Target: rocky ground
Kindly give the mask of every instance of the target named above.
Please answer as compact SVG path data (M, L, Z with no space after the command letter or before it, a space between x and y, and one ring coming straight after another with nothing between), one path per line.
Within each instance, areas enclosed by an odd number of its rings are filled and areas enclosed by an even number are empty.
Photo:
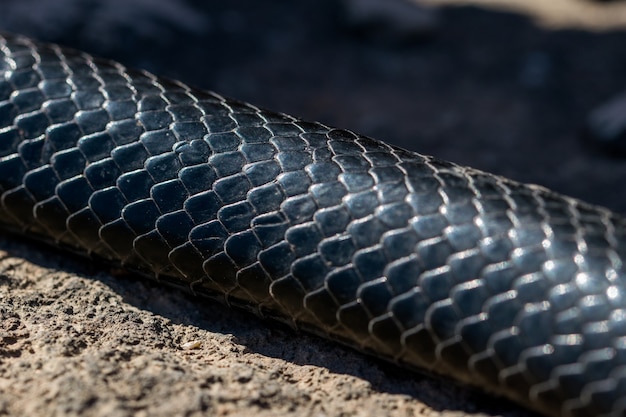
M588 112L626 87L626 13L624 3L586 3L582 0L469 1L427 0L425 4L446 5L436 10L438 27L431 35L407 36L373 30L353 30L333 0L270 1L234 0L228 2L125 0L5 0L0 15L0 28L61 42L267 107L362 132L412 149L529 182L535 182L622 212L626 211L626 195L622 191L626 173L626 161L587 145L580 137ZM351 351L159 286L7 235L0 235L0 415L94 416L211 415L323 416L530 415L515 405L441 381L410 373ZM523 7L501 9L506 3Z

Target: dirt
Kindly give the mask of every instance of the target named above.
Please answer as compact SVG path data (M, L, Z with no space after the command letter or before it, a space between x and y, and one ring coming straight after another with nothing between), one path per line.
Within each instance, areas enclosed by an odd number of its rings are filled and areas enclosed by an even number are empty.
M277 1L235 0L229 2L175 1L164 3L147 1L7 0L0 15L0 29L26 33L44 40L60 42L270 108L354 130L416 150L528 182L534 182L621 212L626 211L626 194L621 192L626 175L626 161L586 145L581 134L587 112L626 88L626 17L623 3L596 3L526 0L523 8L502 10L494 0L439 8L439 30L425 38L405 40L352 32L341 18L336 2L328 0ZM92 416L213 415L248 416L341 416L532 415L521 407L432 378L408 372L344 348L123 273L7 235L0 235L0 415ZM586 22L547 23L558 14L547 5L584 8Z
M192 298L180 292L84 261L10 237L1 237L0 245L0 415L91 416L165 416L180 415L251 416L437 416L445 410L446 415L486 414L527 415L514 405L459 388L450 383L413 374L315 338L259 320L217 304Z

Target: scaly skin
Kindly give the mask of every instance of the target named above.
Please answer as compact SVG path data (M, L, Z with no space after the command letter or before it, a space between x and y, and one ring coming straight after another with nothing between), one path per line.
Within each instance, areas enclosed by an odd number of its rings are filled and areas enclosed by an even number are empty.
M274 318L411 368L428 370L507 397L551 416L622 416L626 407L626 281L623 263L626 256L625 220L613 213L552 192L407 151L349 132L275 113L105 61L77 52L11 35L0 35L0 227L112 262L170 284Z

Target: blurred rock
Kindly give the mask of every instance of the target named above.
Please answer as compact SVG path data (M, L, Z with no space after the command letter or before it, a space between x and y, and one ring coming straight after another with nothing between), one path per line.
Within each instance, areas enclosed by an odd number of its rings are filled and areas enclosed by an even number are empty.
M626 91L598 107L589 114L585 129L586 137L590 140L597 146L602 148L609 152L622 155L626 155Z
M150 0L61 0L52 1L30 0L2 0L0 19L0 27L4 30L20 33L43 39L67 42L71 39L78 39L82 45L89 45L103 54L128 42L139 40L156 46L169 42L176 31L194 34L205 32L209 28L210 22L185 0L156 1Z
M547 84L553 71L553 64L552 59L549 55L542 51L533 51L526 54L523 58L519 78L522 85L529 88L541 88Z
M364 37L396 42L406 42L432 34L438 25L438 19L434 8L425 7L412 0L343 0L346 21L350 29Z

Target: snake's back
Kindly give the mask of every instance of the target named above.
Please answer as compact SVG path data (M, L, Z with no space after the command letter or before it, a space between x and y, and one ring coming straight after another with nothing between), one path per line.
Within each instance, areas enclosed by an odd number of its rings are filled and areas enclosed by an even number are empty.
M272 112L140 72L81 53L11 35L0 35L0 227L116 263L160 280L305 329L412 368L429 370L507 397L551 416L626 416L626 223L622 217L536 186L526 185L407 151L346 131Z

